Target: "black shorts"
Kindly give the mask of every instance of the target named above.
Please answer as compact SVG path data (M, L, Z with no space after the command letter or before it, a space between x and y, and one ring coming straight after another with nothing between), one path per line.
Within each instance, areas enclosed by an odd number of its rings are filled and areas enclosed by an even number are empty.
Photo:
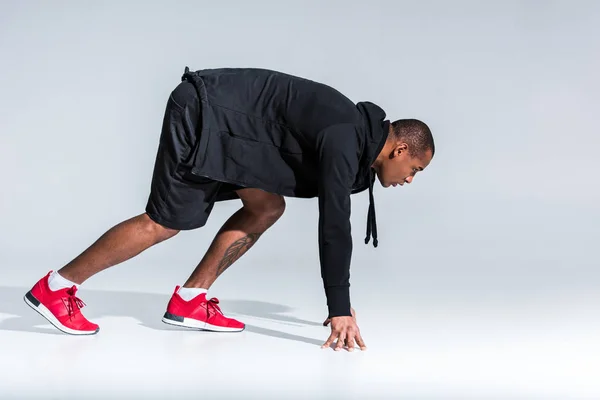
M216 201L220 198L237 198L235 191L242 187L194 176L190 173L191 165L190 155L200 133L196 128L200 126L202 117L197 93L193 85L188 82L181 82L169 96L163 120L161 134L152 177L151 188L146 208L146 212L149 217L160 225L177 230L187 230L199 228L205 225Z

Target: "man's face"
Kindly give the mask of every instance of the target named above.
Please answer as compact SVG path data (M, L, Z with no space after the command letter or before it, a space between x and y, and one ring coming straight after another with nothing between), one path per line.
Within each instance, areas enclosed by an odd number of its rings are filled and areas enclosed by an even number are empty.
M403 143L394 146L388 152L384 153L385 157L382 157L381 163L375 167L378 179L383 187L402 185L406 183L411 183L414 178L416 173L426 168L432 159L431 151L427 151L426 153L419 156L411 156L408 151L408 146Z

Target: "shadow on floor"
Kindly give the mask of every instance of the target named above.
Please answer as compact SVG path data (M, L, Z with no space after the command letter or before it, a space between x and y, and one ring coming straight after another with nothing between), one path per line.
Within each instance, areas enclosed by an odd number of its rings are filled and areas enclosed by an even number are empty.
M86 289L84 301L89 305L83 308L84 314L91 320L103 317L131 317L137 319L143 327L156 330L189 330L185 328L180 328L165 324L161 320L171 295ZM56 329L48 329L40 326L50 325L46 320L29 307L23 300L23 296L30 289L0 286L0 313L19 316L0 321L0 330L30 332L46 334L65 335ZM309 321L283 314L292 311L291 307L272 303L248 300L234 300L220 299L220 305L226 315L244 320L244 316L262 319L287 325L304 326L322 326L320 322ZM277 338L302 342L313 345L321 345L329 333L329 328L325 328L323 341L318 340L252 325L246 323L246 330L250 332ZM198 332L204 334L209 332Z

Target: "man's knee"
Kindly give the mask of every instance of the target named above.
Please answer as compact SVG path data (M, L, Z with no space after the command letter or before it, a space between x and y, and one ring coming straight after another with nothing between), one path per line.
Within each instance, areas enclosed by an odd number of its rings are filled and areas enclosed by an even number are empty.
M251 206L248 210L266 222L271 224L277 221L283 214L286 206L284 198L281 196L266 199L263 203Z
M257 189L245 189L239 192L238 192L246 210L249 212L271 224L278 220L284 213L286 206L285 200L283 196L278 195L261 191Z
M264 217L274 221L278 220L283 214L285 210L286 206L285 199L281 196L277 196L267 202L264 209Z
M155 221L148 216L148 214L142 214L143 222L142 227L143 231L154 238L155 243L159 243L168 239L174 236L179 233L179 230L173 229L160 224Z

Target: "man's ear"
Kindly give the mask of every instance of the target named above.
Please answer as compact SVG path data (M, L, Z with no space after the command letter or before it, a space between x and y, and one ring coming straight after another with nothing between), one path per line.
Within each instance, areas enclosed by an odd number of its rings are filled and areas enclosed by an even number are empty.
M402 153L406 153L408 150L408 145L405 143L398 143L394 148L393 152L392 153L392 158L400 156Z

